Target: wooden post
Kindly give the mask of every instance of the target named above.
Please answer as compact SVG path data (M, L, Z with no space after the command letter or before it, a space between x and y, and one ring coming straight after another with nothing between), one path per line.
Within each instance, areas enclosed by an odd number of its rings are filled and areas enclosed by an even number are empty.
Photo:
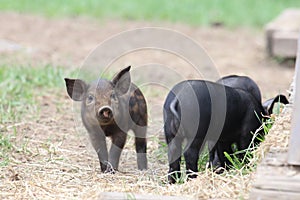
M292 165L296 165L300 166L300 36L299 34L298 43L298 49L297 53L295 70L294 89L293 109L292 120L291 136L290 138L288 156L288 163Z

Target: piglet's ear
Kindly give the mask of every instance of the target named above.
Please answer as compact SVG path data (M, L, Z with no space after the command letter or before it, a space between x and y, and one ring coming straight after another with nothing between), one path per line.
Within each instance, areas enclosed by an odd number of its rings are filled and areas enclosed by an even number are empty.
M131 79L129 71L131 67L132 66L129 66L127 67L119 72L120 73L116 74L112 81L114 87L117 94L117 95L121 95L125 94L129 90L131 82Z
M263 105L264 109L268 112L269 115L273 114L273 108L275 103L289 104L289 102L285 95L279 94L279 95L264 102Z
M82 101L85 93L86 92L87 84L83 81L79 79L70 79L66 78L63 80L65 80L67 91L69 96L75 101Z

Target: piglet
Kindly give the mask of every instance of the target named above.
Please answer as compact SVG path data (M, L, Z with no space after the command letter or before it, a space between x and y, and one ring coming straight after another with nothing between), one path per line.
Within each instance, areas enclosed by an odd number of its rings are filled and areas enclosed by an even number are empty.
M224 167L231 162L225 157L224 152L233 153L231 144L236 144L239 151L247 149L252 140L253 132L261 125L260 118L266 114L262 104L248 91L237 88L230 87L217 83L201 80L189 80L178 83L174 86L168 94L164 104L164 129L168 150L169 172L168 179L170 183L175 183L176 177L180 176L180 164L183 145L184 149L184 155L187 173L190 178L197 177L193 172L198 172L198 163L199 155L206 141L214 141L216 144L214 148L217 154L220 167Z
M146 140L147 120L147 107L145 99L140 89L135 84L131 83L130 70L130 66L117 73L111 81L103 79L99 79L89 84L79 79L73 79L65 78L65 81L68 94L74 101L81 101L81 113L82 121L89 135L92 144L98 156L102 173L103 172L113 172L118 169L120 155L125 144L128 130L132 130L135 135L135 145L137 156L137 161L138 169L141 170L147 169L147 161L146 152L147 144ZM110 137L112 142L110 150L107 150L106 137Z

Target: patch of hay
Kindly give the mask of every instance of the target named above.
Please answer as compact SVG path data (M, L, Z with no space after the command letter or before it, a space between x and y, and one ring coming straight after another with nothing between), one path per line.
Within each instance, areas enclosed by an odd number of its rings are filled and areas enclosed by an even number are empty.
M199 173L198 178L182 184L169 185L165 182L168 169L167 156L159 142L160 133L151 134L148 143L149 170L145 171L137 171L133 137L129 137L121 157L120 166L120 171L115 174L101 174L97 157L88 144L86 134L78 134L75 130L72 117L64 112L70 108L69 99L65 98L54 101L49 98L43 98L48 100L41 105L41 113L35 121L24 120L22 123L6 126L6 130L2 130L3 134L10 138L13 147L9 155L9 165L0 168L0 183L0 199L96 199L101 192L119 192L190 197L194 199L223 198L227 199L248 198L250 189L254 179L254 172L244 174L243 170L232 170L219 175L214 173L209 169ZM251 165L262 159L269 148L286 148L288 143L290 124L290 112L280 116L263 144L257 149ZM56 101L64 102L59 112L56 107Z

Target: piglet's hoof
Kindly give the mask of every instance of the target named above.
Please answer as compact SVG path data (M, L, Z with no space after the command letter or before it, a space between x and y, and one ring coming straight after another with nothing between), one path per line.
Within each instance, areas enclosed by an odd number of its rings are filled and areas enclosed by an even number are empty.
M177 182L176 181L174 177L170 175L168 177L168 182L169 184L173 184Z
M115 174L116 172L117 171L110 166L108 166L106 170L105 169L104 173Z
M224 173L225 169L226 168L220 167L217 168L213 171L217 174L221 174Z

